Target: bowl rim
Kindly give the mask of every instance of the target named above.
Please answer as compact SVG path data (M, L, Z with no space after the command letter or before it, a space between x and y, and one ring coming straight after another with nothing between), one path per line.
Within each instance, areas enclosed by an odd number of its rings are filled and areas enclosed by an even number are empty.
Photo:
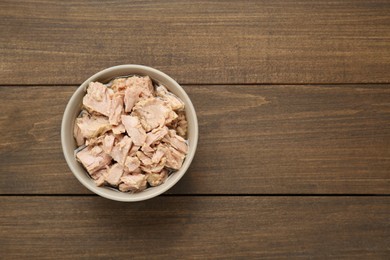
M174 186L184 175L187 171L193 159L196 152L199 132L196 112L191 100L182 87L172 78L163 72L148 66L133 64L123 64L125 65L120 65L109 67L98 72L91 76L80 85L73 93L67 104L62 118L61 129L61 144L63 153L68 166L73 174L79 181L85 187L92 192L102 197L116 201L127 202L133 202L147 200L157 196L165 192ZM79 164L75 158L73 153L71 154L66 150L71 144L67 143L66 134L69 128L69 123L73 125L75 122L68 122L72 115L71 111L77 101L81 92L85 93L87 85L92 81L97 80L106 74L114 72L117 70L124 70L122 69L135 70L142 70L147 75L154 79L154 78L148 74L156 74L162 77L177 88L177 91L186 98L186 108L193 118L193 125L194 137L191 141L191 148L193 152L189 152L186 156L185 161L180 169L173 174L176 174L172 181L168 182L168 178L161 186L153 187L154 191L150 192L147 194L138 193L132 194L129 193L126 197L114 195L106 190L108 188L96 186L92 179L86 180L79 175L81 174L74 164ZM127 194L122 192L116 191L120 194ZM84 170L83 174L89 174ZM165 87L169 89L169 85Z

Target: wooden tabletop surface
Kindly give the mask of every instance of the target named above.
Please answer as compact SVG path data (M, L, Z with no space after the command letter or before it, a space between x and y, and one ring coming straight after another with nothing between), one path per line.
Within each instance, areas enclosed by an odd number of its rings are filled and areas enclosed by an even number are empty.
M111 258L144 259L218 258L223 259L273 258L390 259L390 1L345 0L323 1L300 0L294 1L132 1L123 0L101 1L27 1L0 0L0 259L34 258L39 259ZM165 194L145 202L131 203L114 202L94 195L81 185L69 170L62 154L60 139L60 127L63 111L70 97L79 84L98 71L118 64L143 64L159 69L176 79L184 88L192 100L198 115L200 136L196 156L189 170L180 182Z

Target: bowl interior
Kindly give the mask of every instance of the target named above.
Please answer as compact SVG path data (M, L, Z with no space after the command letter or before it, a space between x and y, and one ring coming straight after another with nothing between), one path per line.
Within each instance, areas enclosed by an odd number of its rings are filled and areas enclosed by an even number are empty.
M198 124L195 110L191 101L188 96L179 84L167 75L155 69L149 67L138 65L121 65L106 69L97 73L85 81L75 92L68 103L64 113L61 131L61 138L62 146L65 158L72 172L83 185L93 192L106 198L119 201L136 201L145 200L156 196L166 191L174 185L184 174L188 168L194 156L196 149L198 137ZM165 182L159 186L149 188L141 192L132 194L120 192L106 187L97 187L88 174L74 156L74 151L77 147L76 143L73 137L73 129L75 120L81 110L83 97L89 82L96 81L107 83L113 78L132 75L150 76L153 81L161 84L167 87L167 89L179 97L185 104L185 108L188 125L188 141L189 147L187 156L180 170L171 174Z

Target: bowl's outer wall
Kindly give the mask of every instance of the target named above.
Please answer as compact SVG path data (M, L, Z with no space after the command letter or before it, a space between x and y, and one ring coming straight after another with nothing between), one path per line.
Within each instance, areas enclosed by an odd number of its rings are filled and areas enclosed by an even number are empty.
M78 180L87 188L91 191L103 197L114 200L127 202L144 200L152 198L166 191L178 182L187 170L195 154L198 138L198 124L195 110L191 101L188 96L179 84L167 75L160 71L146 66L138 65L118 65L120 66L111 67L97 73L85 81L74 93L68 103L63 116L61 131L61 141L64 155L69 167ZM113 78L131 75L151 76L152 80L167 87L167 89L179 97L185 104L185 108L188 125L188 135L189 149L185 160L180 170L170 175L168 179L162 185L148 189L139 193L132 194L119 192L105 187L97 187L88 175L88 174L78 161L74 158L74 151L77 147L73 135L73 129L75 120L81 110L83 96L85 95L86 89L90 82L97 81L104 83L108 82Z

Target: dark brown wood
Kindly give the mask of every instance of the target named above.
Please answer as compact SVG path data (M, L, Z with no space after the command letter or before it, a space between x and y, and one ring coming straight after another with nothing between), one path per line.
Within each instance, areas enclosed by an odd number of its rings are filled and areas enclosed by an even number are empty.
M176 194L294 194L389 194L390 188L390 89L389 85L296 86L196 86L184 86L193 101L198 114L200 133L199 145L195 159L187 174L169 193ZM0 140L0 194L84 194L89 193L70 172L63 158L60 141L60 127L63 110L76 86L36 87L20 87L0 87L0 127L1 131Z
M1 0L0 8L0 259L77 259L81 258L146 259L232 259L286 258L343 259L390 259L390 196L390 183L390 0L286 1L282 0L214 1L137 1L133 0L91 1L84 0L54 1ZM68 168L62 154L60 139L60 124L65 106L77 85L99 70L118 64L142 64L161 69L182 84L193 101L198 114L200 135L197 153L187 175L166 194L148 201L136 203L118 203L93 195L77 181ZM355 194L375 194L379 196L349 196Z
M0 84L79 84L91 75L104 68L120 64L145 64L162 70L183 83L390 83L390 2L386 0L371 1L359 0L314 1L309 0L293 1L178 1L79 1L22 1L2 0L0 4Z
M0 235L2 256L6 259L34 258L38 259L113 258L150 259L173 258L226 259L251 257L272 258L310 258L385 259L390 256L390 250L388 240L390 236L390 197L227 197L161 197L145 202L128 204L110 201L97 197L2 197L0 201L1 208L0 215L1 226Z

